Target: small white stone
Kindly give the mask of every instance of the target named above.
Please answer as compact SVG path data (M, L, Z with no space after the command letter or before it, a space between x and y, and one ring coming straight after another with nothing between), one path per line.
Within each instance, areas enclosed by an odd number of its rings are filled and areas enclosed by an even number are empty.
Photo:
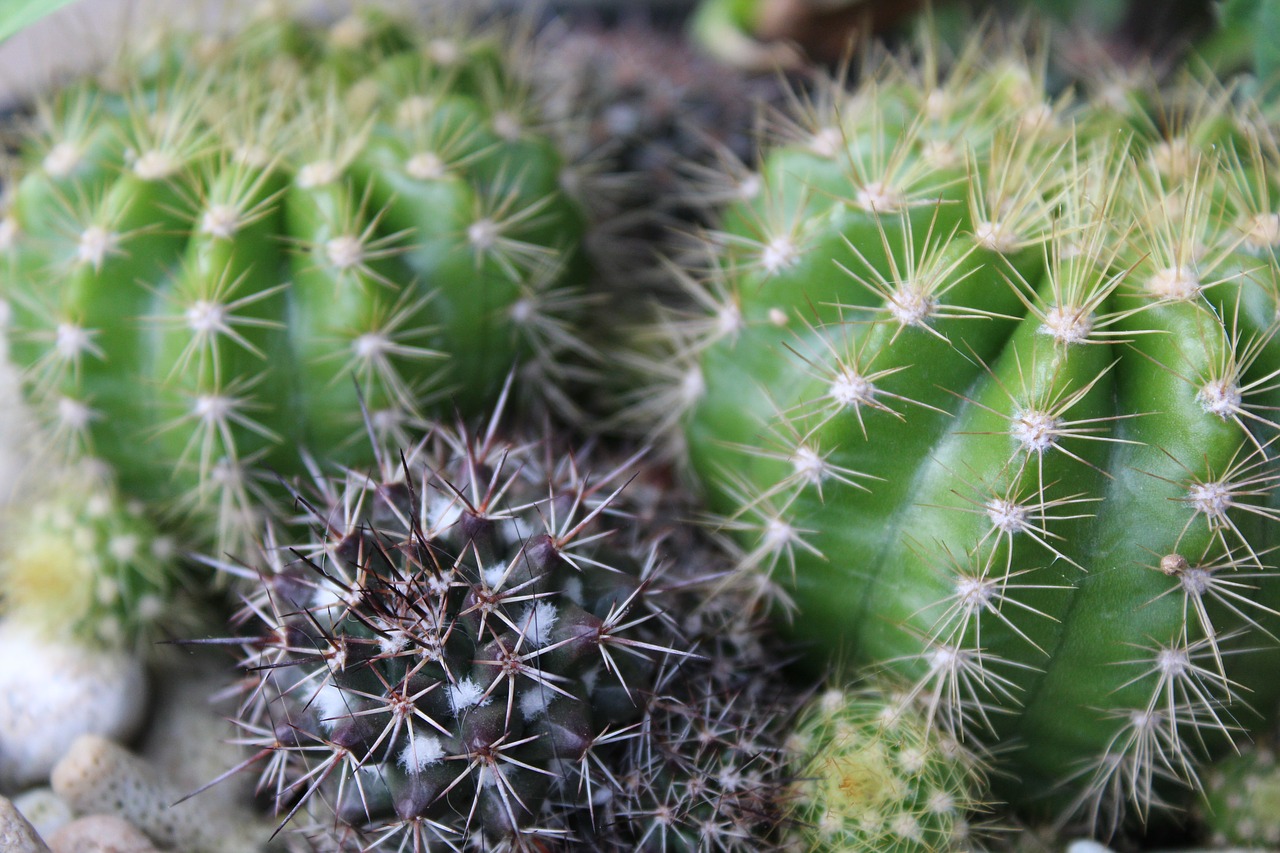
M0 624L0 705L0 785L19 787L45 782L55 764L76 738L87 733L123 739L132 735L141 723L147 707L148 689L143 665L130 655L86 647L74 642L47 639L11 617Z
M85 735L76 740L54 769L52 776L53 789L76 813L90 815L110 815L121 819L142 832L158 847L192 853L238 853L259 849L272 830L272 826L255 819L246 812L238 813L212 807L199 797L178 802L188 792L179 788L147 762L115 743L99 736Z
M96 814L83 817L71 822L49 837L49 845L53 853L157 853L157 849L145 835L122 818L111 815Z
M72 821L74 817L69 806L47 786L27 790L13 799L13 804L32 825L42 838L48 838L59 829Z
M357 14L352 14L343 18L332 25L329 32L329 42L335 48L351 50L362 46L371 34L370 30L363 17Z

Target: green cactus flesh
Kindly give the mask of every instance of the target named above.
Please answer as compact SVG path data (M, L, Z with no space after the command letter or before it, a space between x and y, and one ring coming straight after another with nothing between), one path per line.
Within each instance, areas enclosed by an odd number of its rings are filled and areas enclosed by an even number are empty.
M242 616L246 697L238 717L247 742L257 747L263 789L272 793L287 824L307 837L338 839L349 849L557 849L571 841L602 851L757 850L784 791L780 741L789 705L777 688L778 657L766 654L747 611L732 597L697 594L721 576L706 549L677 547L663 521L671 497L628 463L593 474L586 456L560 455L551 444L438 428L378 479L353 475L323 483L310 502L322 537L274 551Z
M937 721L971 742L998 748L997 791L1020 805L1115 822L1127 808L1143 820L1196 784L1198 763L1267 716L1276 699L1278 585L1270 568L1277 518L1277 319L1280 157L1272 124L1211 82L1186 78L1172 92L1112 90L1076 104L1046 99L1034 66L1019 56L978 43L941 78L934 62L890 67L849 92L833 86L783 129L711 236L696 311L663 322L668 354L635 358L664 378L635 409L653 420L682 404L690 464L753 569L766 572L795 613L790 629L814 648L814 659L884 666L913 681Z
M544 132L505 34L467 30L443 16L422 26L367 11L325 28L274 15L252 20L243 33L220 40L173 35L93 80L75 84L39 106L33 128L24 138L0 218L6 298L12 309L12 356L25 370L30 396L59 432L115 465L126 492L188 508L221 506L224 521L252 503L253 470L296 471L301 447L327 458L357 459L365 443L361 397L376 431L393 434L432 411L474 411L491 402L513 365L523 365L529 389L553 385L557 353L574 344L567 317L578 302L573 285L585 216L559 185L567 166Z

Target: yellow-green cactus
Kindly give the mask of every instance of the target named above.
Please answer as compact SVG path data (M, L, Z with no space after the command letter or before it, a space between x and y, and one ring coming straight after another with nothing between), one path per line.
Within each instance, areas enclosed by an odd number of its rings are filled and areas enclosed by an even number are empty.
M794 849L818 853L842 851L846 853L934 853L963 849L975 840L971 821L984 809L981 793L984 783L977 762L961 745L930 726L927 718L908 696L870 687L854 689L829 689L810 701L789 741L796 778L792 812Z

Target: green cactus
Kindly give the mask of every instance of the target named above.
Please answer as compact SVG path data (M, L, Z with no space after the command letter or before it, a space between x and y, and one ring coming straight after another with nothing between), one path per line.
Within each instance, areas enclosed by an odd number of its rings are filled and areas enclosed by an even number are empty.
M788 741L797 778L793 800L794 849L813 852L834 851L877 853L924 853L968 849L975 843L972 820L984 807L979 793L984 785L979 765L959 744L935 731L909 698L874 686L855 689L829 689L810 701Z
M676 423L692 469L750 569L768 576L778 599L795 610L789 629L814 649L812 661L881 666L910 681L944 731L997 753L996 793L1032 814L1080 818L1104 832L1184 804L1205 760L1264 722L1276 705L1280 587L1270 566L1280 508L1277 438L1280 150L1274 125L1230 90L1188 74L1166 90L1099 87L1096 99L1048 98L1040 64L990 39L972 43L944 74L936 54L885 66L850 91L834 84L779 126L757 172L740 172L713 190L738 192L707 241L705 267L686 273L692 299L649 329L631 363L658 378L632 399L631 414L660 428Z
M1219 846L1236 845L1274 848L1280 841L1280 774L1277 770L1274 748L1269 744L1257 744L1253 748L1218 762L1206 776L1204 801L1200 808L1212 843Z
M684 535L661 521L671 508L666 489L649 487L632 459L593 475L589 461L540 440L500 439L495 423L478 435L440 427L375 478L356 476L321 481L308 499L322 537L265 554L269 564L241 617L247 692L238 717L246 742L258 749L262 789L273 794L286 823L309 838L326 838L345 849L540 849L573 839L601 851L757 850L772 823L784 785L780 743L789 705L775 679L780 656L766 654L759 633L735 598L706 596L707 585L722 576L706 550L666 540Z
M59 435L115 465L124 491L186 514L217 515L221 545L235 544L262 496L262 474L300 471L299 447L327 459L359 460L365 446L361 401L375 430L394 438L429 414L477 410L491 403L513 365L519 365L521 394L563 406L558 383L581 348L570 319L578 313L585 213L561 186L570 169L541 123L514 32L469 25L456 9L405 21L369 6L327 27L268 10L225 39L170 33L95 79L75 83L38 105L32 127L24 133L0 214L0 262L12 313L12 357L23 368L29 397Z
M6 508L1 537L6 544L0 556L0 614L42 636L77 640L91 646L153 653L155 641L165 638L165 632L192 626L190 602L183 602L175 565L180 560L173 540L159 533L137 502L123 499L100 466L83 465L64 473L53 482L28 487L45 489L32 499Z

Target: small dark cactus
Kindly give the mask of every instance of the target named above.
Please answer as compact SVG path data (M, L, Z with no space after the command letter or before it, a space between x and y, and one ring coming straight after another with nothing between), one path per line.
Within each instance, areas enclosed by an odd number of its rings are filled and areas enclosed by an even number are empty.
M679 528L650 522L670 511L671 502L658 482L634 482L635 457L596 475L574 454L557 455L550 443L501 441L494 421L481 435L438 428L414 448L382 463L379 479L350 472L340 481L317 477L315 495L302 499L326 536L289 551L267 548L273 563L242 612L247 693L239 714L246 741L258 748L262 788L273 796L287 824L338 849L553 849L583 843L600 850L760 849L783 787L780 742L787 704L769 688L770 658L742 609L705 597L717 564Z

